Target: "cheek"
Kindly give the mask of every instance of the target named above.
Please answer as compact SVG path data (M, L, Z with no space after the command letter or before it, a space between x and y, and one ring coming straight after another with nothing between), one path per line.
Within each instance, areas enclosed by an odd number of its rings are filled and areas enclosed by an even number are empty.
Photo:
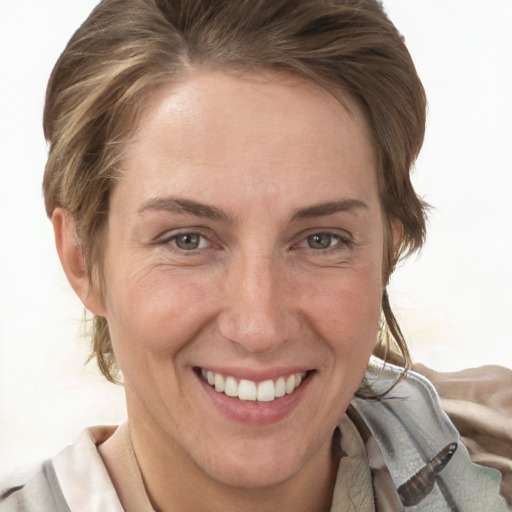
M375 345L380 323L382 288L381 269L373 265L372 268L333 277L322 287L317 281L309 302L310 316L315 324L315 329L320 333L329 346L330 350L340 357L347 358L360 356L364 359L371 351Z
M209 286L202 280L191 279L178 273L154 268L143 273L126 271L122 278L110 283L107 295L107 318L114 349L122 371L125 362L140 365L145 358L141 354L166 355L177 353L202 327L208 318L208 313L205 309L205 289Z

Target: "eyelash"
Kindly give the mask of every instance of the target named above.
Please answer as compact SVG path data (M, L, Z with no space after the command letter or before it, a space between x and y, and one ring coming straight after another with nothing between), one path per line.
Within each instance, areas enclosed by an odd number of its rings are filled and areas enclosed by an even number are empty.
M342 250L347 248L350 249L353 247L353 240L347 235L340 234L339 232L327 231L316 231L306 235L296 246L304 248L318 254L328 254ZM321 236L328 236L330 243L328 247L322 248L316 248L309 245L313 237L318 237Z
M353 240L348 236L336 232L325 230L327 231L319 231L311 232L302 237L299 242L292 246L292 250L301 249L305 249L319 255L327 255L347 248L350 249L353 247ZM170 245L172 249L183 254L193 255L202 250L209 249L207 245L212 243L209 237L197 231L182 231L157 241L157 245ZM179 246L177 241L181 237L188 237L199 237L199 246L189 249L185 249ZM326 248L320 247L311 247L310 243L314 237L325 237L329 237L329 244Z
M200 247L205 241L211 243L210 239L202 233L195 231L184 231L182 232L176 233L161 240L156 243L162 245L172 245L173 249L182 253L187 254L194 254L197 252L208 247ZM178 246L177 240L181 238L186 236L191 237L199 237L199 246L191 249L184 249Z

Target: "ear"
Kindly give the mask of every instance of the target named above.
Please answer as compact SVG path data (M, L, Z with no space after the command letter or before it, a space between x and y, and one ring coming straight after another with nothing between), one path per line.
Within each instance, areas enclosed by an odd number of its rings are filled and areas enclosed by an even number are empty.
M392 239L393 255L397 255L403 240L403 226L401 222L397 220L391 222L391 233Z
M402 223L397 220L388 222L385 228L385 250L384 255L383 276L384 288L386 287L389 281L390 277L394 270L397 262L398 254L403 238L403 228Z
M99 291L95 290L89 276L84 254L77 235L74 220L67 210L59 207L54 210L52 217L52 223L54 231L55 243L61 264L69 282L76 293L86 308L97 316L106 316Z

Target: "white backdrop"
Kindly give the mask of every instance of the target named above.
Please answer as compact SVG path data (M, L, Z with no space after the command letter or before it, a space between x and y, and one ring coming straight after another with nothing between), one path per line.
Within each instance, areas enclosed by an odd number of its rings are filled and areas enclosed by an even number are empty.
M384 5L406 39L429 97L429 116L426 142L415 173L415 183L420 194L436 208L431 213L429 239L420 257L406 263L397 270L391 284L390 297L411 345L414 358L442 371L486 364L501 364L512 368L512 335L509 331L512 315L512 88L512 0L384 0ZM54 63L69 37L95 4L97 0L0 0L0 478L17 466L52 454L71 441L84 425L121 421L124 415L123 390L105 382L93 363L84 367L89 345L81 330L82 309L67 284L55 254L50 224L44 214L41 185L46 149L40 125L46 81Z

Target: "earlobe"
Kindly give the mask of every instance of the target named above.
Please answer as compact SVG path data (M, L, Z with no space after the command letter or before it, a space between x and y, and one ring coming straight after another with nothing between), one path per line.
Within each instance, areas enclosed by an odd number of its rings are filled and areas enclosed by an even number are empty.
M59 207L54 210L52 217L52 223L54 231L56 248L64 271L72 287L86 308L93 313L100 316L104 316L104 310L99 292L94 290L89 276L86 262L83 251L78 237L76 231L74 219L65 209Z

